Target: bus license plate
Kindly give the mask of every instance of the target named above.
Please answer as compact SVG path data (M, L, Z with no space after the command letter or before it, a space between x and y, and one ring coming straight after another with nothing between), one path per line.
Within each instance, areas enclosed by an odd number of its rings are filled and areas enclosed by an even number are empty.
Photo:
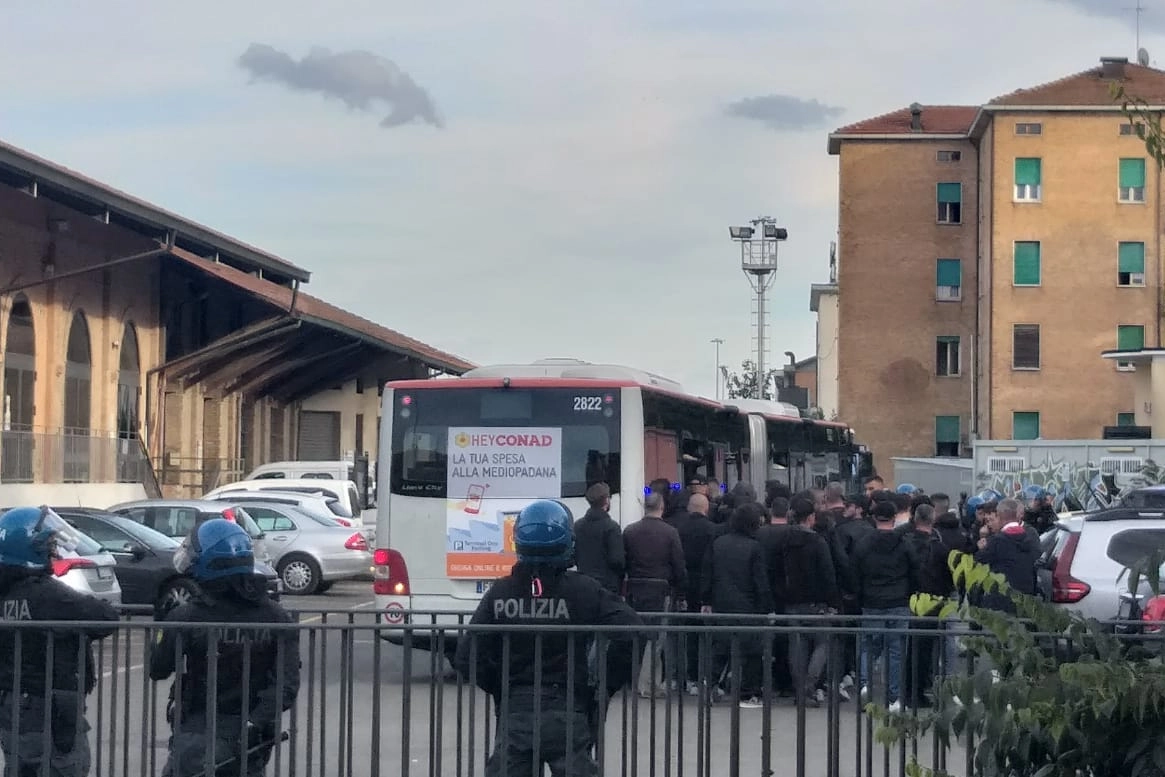
M110 579L113 575L112 569L107 567L97 567L97 575L99 579Z
M478 580L476 586L476 592L479 594L483 594L487 592L490 588L493 582L492 580Z

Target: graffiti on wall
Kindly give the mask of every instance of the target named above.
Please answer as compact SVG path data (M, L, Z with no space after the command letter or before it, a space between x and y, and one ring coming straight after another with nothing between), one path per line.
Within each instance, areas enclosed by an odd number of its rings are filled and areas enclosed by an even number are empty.
M1149 458L1143 461L1138 471L1131 473L1118 473L1108 479L1100 467L1091 462L1083 464L1071 459L1049 457L1042 462L1015 471L1003 472L978 472L976 476L977 491L993 490L1007 497L1021 497L1025 486L1040 486L1053 496L1053 507L1058 511L1102 509L1112 504L1121 491L1165 483L1165 469ZM1116 489L1110 489L1107 480L1114 484Z

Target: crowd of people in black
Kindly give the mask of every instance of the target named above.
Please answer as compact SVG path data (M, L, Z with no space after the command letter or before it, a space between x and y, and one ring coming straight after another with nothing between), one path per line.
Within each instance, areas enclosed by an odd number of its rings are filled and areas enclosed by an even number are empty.
M697 475L679 491L663 480L652 482L645 497L645 518L622 529L608 514L611 496L606 484L594 484L586 494L591 509L575 524L577 568L642 613L783 615L771 635L756 632L716 633L705 666L699 638L655 640L643 652L637 691L646 698L684 691L696 696L703 685L712 699L738 702L742 708L762 707L765 654L773 657L771 672L775 693L818 707L833 693L841 700L869 699L875 665L882 659L885 672L885 701L891 708L926 703L933 680L958 666L956 623L938 617L945 601L971 594L981 606L1008 610L1012 605L1006 596L957 591L948 562L952 550L970 554L1006 577L1013 590L1035 595L1039 539L1035 526L1047 522L1048 506L1039 498L1026 507L1016 500L961 499L957 505L944 493L927 494L906 483L892 489L878 476L867 479L862 493L848 494L839 482L795 493L778 481L767 482L764 495L743 481L722 494L720 484ZM814 629L814 615L834 614L862 627L860 640ZM740 678L732 680L731 641L739 645Z

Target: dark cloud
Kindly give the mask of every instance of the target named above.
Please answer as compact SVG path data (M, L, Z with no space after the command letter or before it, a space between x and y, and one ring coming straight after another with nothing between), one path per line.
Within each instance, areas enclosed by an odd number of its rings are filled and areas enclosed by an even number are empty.
M827 120L843 113L843 109L823 104L815 99L808 100L784 95L771 94L762 96L744 98L728 105L726 109L727 115L761 122L771 128L779 130L799 130L813 128L824 124Z
M274 81L296 90L314 92L340 100L350 108L365 111L374 110L379 102L390 111L381 122L381 127L396 127L418 120L435 127L443 127L443 122L430 95L392 61L366 51L334 52L318 47L298 61L288 54L266 44L252 43L238 59L238 64L256 79Z

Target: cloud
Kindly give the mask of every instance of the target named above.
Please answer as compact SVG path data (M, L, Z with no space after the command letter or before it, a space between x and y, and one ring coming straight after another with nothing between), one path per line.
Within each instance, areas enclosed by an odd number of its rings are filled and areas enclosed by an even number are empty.
M843 109L824 104L814 99L809 100L783 95L771 94L762 96L744 98L728 105L725 110L727 115L761 122L771 128L779 130L801 130L821 126L827 119L842 115Z
M341 100L350 108L365 111L371 110L378 101L390 106L390 113L379 123L383 128L397 127L418 120L435 127L444 127L430 94L393 62L367 51L357 50L334 53L324 48L314 48L298 62L290 55L266 44L252 43L238 59L238 64L258 80L271 80L297 90L315 92Z

